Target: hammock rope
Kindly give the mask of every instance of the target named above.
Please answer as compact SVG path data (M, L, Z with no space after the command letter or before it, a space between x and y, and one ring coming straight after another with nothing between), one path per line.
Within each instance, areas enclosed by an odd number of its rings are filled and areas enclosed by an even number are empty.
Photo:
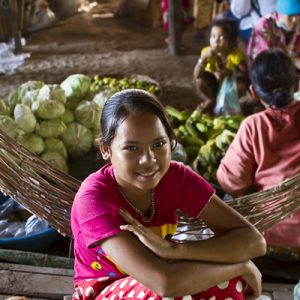
M53 167L49 164L17 142L0 129L0 186L1 192L11 197L32 213L45 220L60 233L65 236L72 236L70 226L70 213L73 200L81 182L73 177ZM300 208L300 174L281 183L272 189L233 199L226 202L243 215L251 222L262 232L284 219L288 218L295 211ZM206 226L200 218L191 218L180 213L179 218L178 234L184 234L187 239L192 239L195 234L206 235Z

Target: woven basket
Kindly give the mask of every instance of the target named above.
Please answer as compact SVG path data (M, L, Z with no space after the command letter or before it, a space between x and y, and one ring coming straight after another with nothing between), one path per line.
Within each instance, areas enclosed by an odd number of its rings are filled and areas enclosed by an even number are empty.
M0 128L0 186L3 193L9 195L32 213L44 219L59 232L63 235L71 236L70 221L70 213L73 200L76 193L80 185L80 181L71 176L64 173L47 163L18 143L4 132ZM300 174L292 178L271 189L231 200L226 202L238 211L256 226L260 231L264 231L273 225L288 217L296 210L300 207ZM187 239L192 239L197 235L205 235L207 232L206 227L200 218L191 218L180 213L179 216L180 220L177 232L174 239L180 234L184 234Z

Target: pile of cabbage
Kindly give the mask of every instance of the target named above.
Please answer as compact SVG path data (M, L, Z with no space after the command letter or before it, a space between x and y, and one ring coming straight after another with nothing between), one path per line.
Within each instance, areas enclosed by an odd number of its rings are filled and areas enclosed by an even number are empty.
M67 161L69 157L77 157L82 156L90 151L94 143L95 137L99 135L100 131L100 119L103 106L108 97L114 92L108 88L104 88L96 93L91 93L91 87L92 81L90 77L83 74L73 74L68 77L60 84L46 84L41 81L29 81L21 85L9 95L8 99L0 100L0 128L27 148L41 157L45 161L67 173L68 169Z

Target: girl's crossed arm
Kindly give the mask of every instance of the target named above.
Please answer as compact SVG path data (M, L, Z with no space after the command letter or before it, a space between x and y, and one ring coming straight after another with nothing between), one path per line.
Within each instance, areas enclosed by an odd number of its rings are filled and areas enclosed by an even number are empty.
M254 299L260 295L261 291L261 274L251 261L236 263L220 263L200 261L191 261L182 260L170 261L162 258L156 255L146 247L130 232L123 232L105 240L101 244L103 249L109 256L120 268L139 282L160 296L165 297L172 297L196 294L201 291L238 276L242 276L250 288L249 297L245 299Z
M164 240L158 237L149 229L140 224L126 211L120 210L121 214L130 225L125 225L120 228L131 231L136 234L140 241L155 253L161 257L168 259L175 259L196 260L213 262L232 263L242 262L255 257L264 255L266 250L266 244L263 237L254 226L247 221L238 213L233 209L227 205L218 197L214 195L206 207L201 215L202 220L207 224L209 228L213 230L216 235L212 238L204 240L194 241L190 241L182 243L172 243Z
M147 228L138 223L128 212L120 210L121 215L131 224L120 226L125 231L106 240L101 243L104 250L113 260L117 264L128 274L161 296L179 296L193 294L235 277L241 275L251 288L251 295L248 299L253 299L259 295L261 290L261 274L249 259L256 256L263 255L265 251L265 243L263 238L253 226L242 218L239 214L225 204L217 196L213 196L202 215L203 220L215 231L216 237L209 240L190 242L182 244L173 244L158 237ZM127 231L133 232L136 237Z

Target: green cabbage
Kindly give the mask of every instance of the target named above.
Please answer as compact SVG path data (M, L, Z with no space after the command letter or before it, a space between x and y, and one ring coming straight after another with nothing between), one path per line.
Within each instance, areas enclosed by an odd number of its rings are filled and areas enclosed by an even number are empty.
M66 108L64 113L61 117L60 119L66 124L67 124L71 123L75 121L75 117L73 112L70 110Z
M64 89L67 99L73 101L79 101L83 99L89 93L91 84L91 78L83 74L74 74L69 76L61 83L61 87Z
M37 124L35 132L36 132L36 134L44 138L55 138L61 135L65 132L67 128L63 121L59 120L50 120L48 121L43 121Z
M65 91L59 86L61 85L53 84L47 84L49 85L44 85L39 91L37 98L38 101L49 100L57 100L62 103L65 104L66 104L67 100L66 98Z
M26 133L18 136L17 139L18 142L31 151L39 155L40 154L45 150L45 144L42 138L32 133Z
M0 116L0 126L1 130L2 130L11 137L14 138L16 138L18 134L18 126L14 120L11 117L7 116L3 115L5 116Z
M75 111L75 115L76 121L77 121L83 125L88 128L98 128L99 126L101 114L101 108L95 102L89 101L84 101L80 102Z
M66 159L59 153L55 151L46 151L46 152L42 154L41 158L45 161L49 163L51 165L61 170L66 173L68 173L68 167Z
M71 111L72 112L74 112L80 101L67 101L66 106L65 104L65 108Z
M90 151L93 141L93 136L91 130L82 125L78 123L74 122L67 125L67 129L62 136L62 139L67 149L68 154L73 157L77 157L82 156Z
M29 81L25 83L24 83L18 87L15 91L11 92L11 93L8 98L8 104L10 108L11 111L13 111L16 105L16 104L21 103L26 105L29 106L35 101L37 96L40 89L44 84L42 81Z
M66 160L68 157L68 156L66 148L62 141L56 138L47 138L46 140L45 138L46 151L53 151L57 152L63 156Z
M101 110L103 109L104 105L106 102L111 96L117 92L116 90L108 87L105 87L95 95L92 101L97 103L100 106Z
M29 107L23 104L18 104L15 106L14 113L14 117L15 121L19 127L20 128L27 133L30 133L34 131L36 126L37 121L35 116Z
M10 109L8 105L5 101L6 100L0 99L0 115L5 115L10 116Z
M31 108L32 110L39 118L47 120L56 119L60 117L64 114L65 110L65 106L60 101L56 100L38 100L34 102L33 101Z

